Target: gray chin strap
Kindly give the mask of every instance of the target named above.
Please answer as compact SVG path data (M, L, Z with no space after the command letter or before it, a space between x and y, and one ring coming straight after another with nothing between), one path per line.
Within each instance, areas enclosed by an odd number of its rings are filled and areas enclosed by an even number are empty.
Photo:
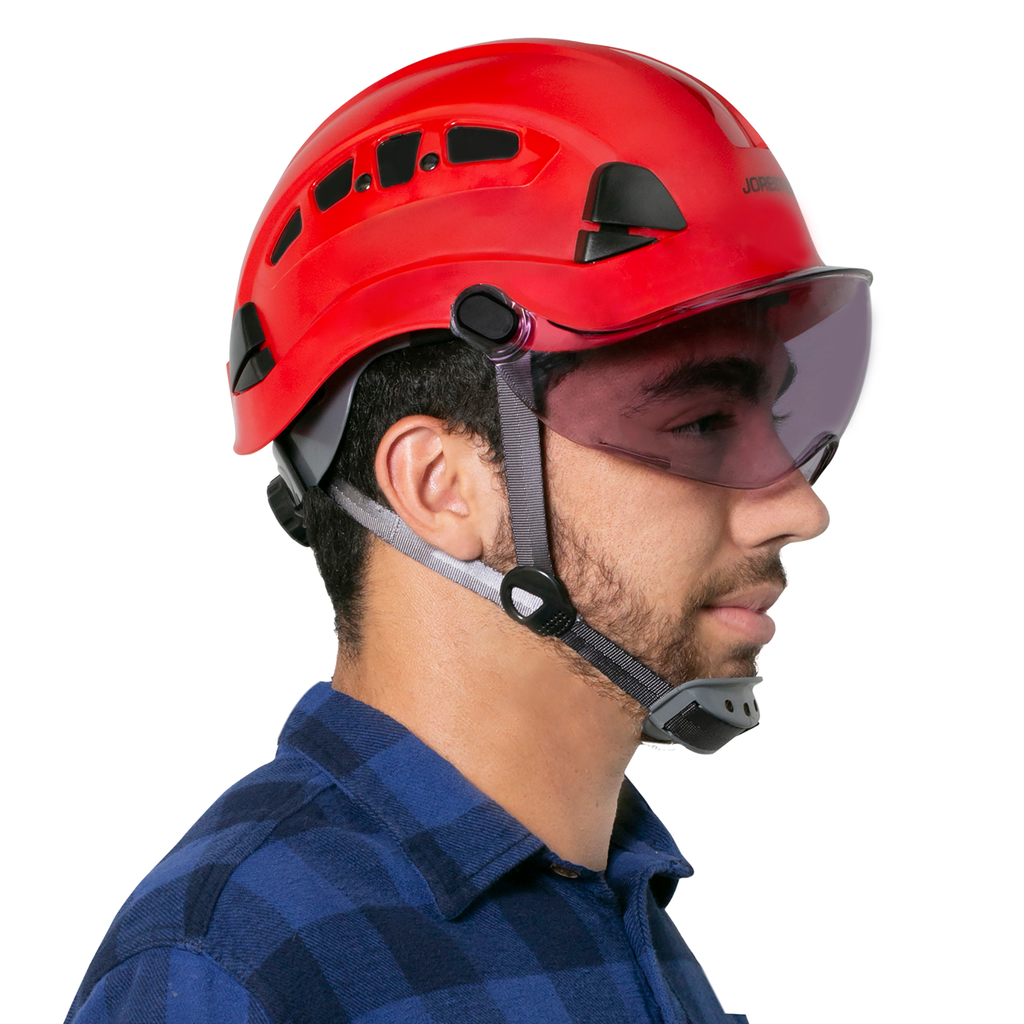
M426 543L397 516L344 481L330 487L330 495L346 513L385 542L429 568L500 606L509 616L539 635L558 638L649 711L642 730L647 738L680 744L698 753L713 753L734 737L758 725L760 713L752 692L760 677L691 680L675 687L584 621L552 567L548 541L538 419L515 395L532 391L529 352L511 361L495 363L507 486L517 566L503 575L478 560L461 561Z

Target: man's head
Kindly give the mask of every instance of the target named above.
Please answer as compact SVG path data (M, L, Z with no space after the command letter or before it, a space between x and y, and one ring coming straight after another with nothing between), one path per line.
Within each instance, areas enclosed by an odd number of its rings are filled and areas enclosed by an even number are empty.
M660 718L651 731L709 751L758 720L751 692L725 683L752 674L754 654L773 629L764 613L784 585L779 549L823 530L827 516L808 485L831 459L859 392L866 355L868 274L822 267L784 177L758 135L726 101L693 78L651 60L608 48L547 41L512 41L457 51L413 65L362 93L325 122L293 160L257 228L241 278L229 369L238 428L237 451L250 451L273 439L281 474L270 495L278 517L298 540L308 533L337 609L342 648L358 648L361 594L372 546L364 527L415 559L488 598L541 637L559 637L585 674L606 679ZM698 675L719 687L721 708L682 691ZM755 192L743 186L755 177L776 185Z

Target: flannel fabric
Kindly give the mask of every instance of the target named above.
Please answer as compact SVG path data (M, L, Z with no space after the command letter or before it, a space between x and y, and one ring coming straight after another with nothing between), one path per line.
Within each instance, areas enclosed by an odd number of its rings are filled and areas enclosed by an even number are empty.
M627 781L623 788L606 872L597 873L561 860L513 817L470 784L454 767L393 719L320 683L303 697L284 728L276 758L228 790L135 890L109 928L69 1012L66 1024L533 1024L669 1022L743 1024L745 1016L724 1014L703 972L663 910L679 879L692 873L665 829Z

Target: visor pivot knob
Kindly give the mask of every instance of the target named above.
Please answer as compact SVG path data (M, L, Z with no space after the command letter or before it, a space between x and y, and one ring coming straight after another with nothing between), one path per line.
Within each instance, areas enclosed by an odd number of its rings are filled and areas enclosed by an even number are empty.
M494 361L499 362L518 357L521 350L522 321L519 309L505 294L495 287L487 285L476 285L461 292L452 305L451 322L450 328L453 334L477 348Z

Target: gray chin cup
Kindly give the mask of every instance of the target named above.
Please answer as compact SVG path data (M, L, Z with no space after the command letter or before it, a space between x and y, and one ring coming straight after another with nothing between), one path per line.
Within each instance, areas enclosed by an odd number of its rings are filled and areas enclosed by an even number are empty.
M643 733L647 738L680 744L697 753L714 753L730 740L756 726L759 721L759 711L752 688L761 681L761 676L750 677L697 679L687 682L671 690L652 705L643 726Z

